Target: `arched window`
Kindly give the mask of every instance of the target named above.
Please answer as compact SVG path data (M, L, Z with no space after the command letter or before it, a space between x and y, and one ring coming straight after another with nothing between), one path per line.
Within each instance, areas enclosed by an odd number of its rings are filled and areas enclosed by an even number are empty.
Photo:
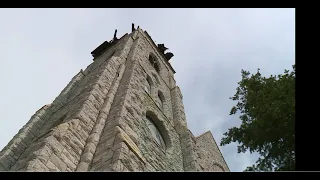
M154 67L157 72L160 72L160 69L156 59L155 55L151 54L149 56L149 61L153 67Z
M158 95L160 106L161 108L163 105L163 103L161 99L159 93Z
M160 91L158 91L158 100L160 104L159 105L162 109L164 104L165 99L163 93Z
M151 91L151 88L153 84L151 79L150 76L147 76L146 81L147 81L145 87L145 91L149 93L150 95Z
M155 78L157 83L160 84L160 82L158 76L156 74L152 73L153 77Z
M223 172L224 172L224 168L219 164L215 162L214 161L213 166L214 171Z
M147 124L148 127L152 135L152 136L155 140L158 145L164 150L166 149L165 143L163 138L161 134L158 129L152 121L152 119L148 116L146 116Z

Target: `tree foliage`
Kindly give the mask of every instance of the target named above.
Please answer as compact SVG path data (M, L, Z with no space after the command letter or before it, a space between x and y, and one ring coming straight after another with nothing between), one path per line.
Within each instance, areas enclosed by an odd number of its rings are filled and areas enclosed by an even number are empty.
M255 164L244 171L291 171L295 170L295 65L292 65L293 69L290 73L289 70L285 70L283 74L266 78L261 75L258 68L257 73L250 76L250 72L241 70L242 76L242 80L238 83L239 85L236 90L236 94L229 99L238 102L231 110L230 115L240 115L239 117L242 122L240 126L231 128L225 133L221 141L221 147L233 142L239 142L238 153L243 153L247 151L260 153L260 157Z

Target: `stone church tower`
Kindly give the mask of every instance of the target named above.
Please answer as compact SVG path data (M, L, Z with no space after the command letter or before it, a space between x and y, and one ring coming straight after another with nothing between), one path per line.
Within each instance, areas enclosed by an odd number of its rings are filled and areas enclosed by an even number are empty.
M210 131L196 137L188 129L180 90L174 79L174 70L168 61L173 57L173 53L164 53L166 49L163 44L156 45L147 32L139 28L135 29L132 24L132 33L123 35L119 40L115 34L112 40L103 43L92 52L94 58L92 63L84 70L80 70L52 103L44 106L35 113L27 123L0 152L0 171L141 171L230 171Z

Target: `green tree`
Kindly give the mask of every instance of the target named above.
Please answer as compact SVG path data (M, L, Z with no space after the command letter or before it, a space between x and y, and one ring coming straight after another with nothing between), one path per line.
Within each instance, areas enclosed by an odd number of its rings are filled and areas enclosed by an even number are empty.
M238 101L236 105L231 110L230 115L238 114L242 122L240 127L232 127L225 133L221 141L221 147L233 142L239 142L238 153L243 153L247 151L260 153L260 157L255 164L247 168L245 171L295 171L295 65L292 65L293 69L290 73L289 70L285 70L284 73L276 76L262 77L258 69L257 73L250 76L250 72L241 70L242 76L242 80L238 83L239 85L236 90L236 94L229 98L234 101Z

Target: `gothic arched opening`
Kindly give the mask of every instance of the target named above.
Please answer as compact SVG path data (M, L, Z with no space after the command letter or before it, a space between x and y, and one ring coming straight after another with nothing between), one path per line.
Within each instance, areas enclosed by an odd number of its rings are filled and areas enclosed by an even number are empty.
M154 54L150 53L149 57L149 61L156 71L159 73L160 71L159 65Z
M160 82L158 76L156 74L152 73L152 74L156 80L156 83L160 84Z
M164 126L154 113L151 111L147 111L146 114L146 123L154 141L163 151L167 151L171 146L170 145L170 138L168 134L168 132Z
M162 92L160 91L158 91L158 97L161 109L162 107L163 109L163 106L165 102L165 98Z
M147 74L145 89L150 95L151 93L151 91L153 84L151 77L148 75Z
M161 134L159 130L155 124L154 124L152 119L148 116L146 116L147 124L147 125L150 131L153 138L160 147L164 150L166 149L166 145L165 144L164 139Z
M214 161L213 166L214 171L223 172L225 171L223 167L219 164L215 162Z

